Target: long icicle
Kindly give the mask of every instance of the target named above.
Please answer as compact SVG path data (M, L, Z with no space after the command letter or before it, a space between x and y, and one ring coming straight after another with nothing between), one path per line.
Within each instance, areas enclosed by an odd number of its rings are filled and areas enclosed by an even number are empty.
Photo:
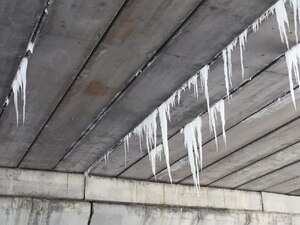
M285 4L284 0L279 0L275 5L275 9L276 17L279 29L281 40L284 44L285 42L287 46L288 49L289 47L289 40L288 42L286 27L289 29L289 23L285 6Z
M247 37L248 31L246 28L246 30L242 32L239 36L238 41L239 39L240 55L240 63L241 65L242 75L243 81L245 77L244 72L243 54L243 52L245 49L245 44L247 40Z
M184 144L188 151L188 157L194 183L197 189L197 192L200 186L199 165L201 169L202 167L202 133L201 128L202 130L202 124L201 117L198 116L191 122L184 127L181 131L182 134L183 132L184 138Z
M156 181L156 160L158 157L161 161L161 155L163 148L163 147L161 144L159 145L150 151L149 155L150 161L151 166L153 174L155 178Z
M226 147L227 143L226 139L225 122L225 104L223 99L222 99L219 101L214 105L210 108L210 115L209 120L210 130L213 131L215 139L216 147L218 149L217 130L216 130L218 114L218 112L221 120L221 121L223 137L223 140L225 144Z
M18 100L18 96L19 92L23 101L23 125L25 121L26 94L27 80L28 55L33 53L34 46L34 42L29 42L28 46L27 47L25 56L22 59L19 66L15 77L12 83L12 89L14 97L14 102L15 106L16 116L17 126L19 123L19 117Z
M285 57L288 70L289 83L290 89L291 94L295 109L296 109L296 103L294 89L294 87L293 76L300 87L299 67L300 59L300 44L298 44L292 48L285 53Z

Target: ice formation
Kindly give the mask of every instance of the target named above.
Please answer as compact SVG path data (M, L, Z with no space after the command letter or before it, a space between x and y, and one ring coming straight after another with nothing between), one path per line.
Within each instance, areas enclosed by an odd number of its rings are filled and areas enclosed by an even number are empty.
M191 170L194 183L196 187L200 186L199 166L202 170L202 130L201 132L202 126L202 122L201 117L198 116L191 122L184 127L181 131L182 134L183 132L184 138L184 144L188 151L188 157Z
M126 167L127 159L127 153L129 150L129 140L131 136L131 133L129 133L129 134L125 136L124 141L124 146L125 160L125 165Z
M275 10L275 5L274 5L268 9L265 13L254 22L253 23L251 26L252 30L255 32L257 32L259 29L259 27L264 20L268 19L271 14L274 14Z
M230 95L230 88L232 85L232 80L231 82L232 74L232 56L231 58L232 51L236 45L237 41L237 39L233 39L235 40L229 44L224 50L223 48L222 54L224 65L224 67L225 83L227 96L228 98Z
M159 145L150 151L149 155L152 171L155 177L156 180L156 161L158 158L161 162L161 155L163 148L163 147L161 144Z
M26 54L22 59L19 66L16 74L14 79L12 83L12 89L14 97L14 101L16 114L17 125L19 122L19 117L18 100L18 96L20 92L21 99L23 100L23 125L25 121L25 117L26 95L27 75L28 58L28 54L31 53L32 55L34 47L34 43L33 42L29 42L29 43L26 50Z
M171 182L172 184L172 179L170 167L169 156L168 136L168 129L167 124L169 119L170 121L170 108L175 106L175 95L172 95L171 98L170 98L158 108L160 123L162 138L163 148L166 162L168 173Z
M275 5L275 9L276 17L279 29L281 40L284 44L285 42L288 48L289 48L289 43L288 41L286 28L290 29L289 28L289 23L285 6L285 1L283 0L279 0Z
M288 70L289 83L290 89L291 94L294 105L295 109L296 107L295 95L294 90L294 85L293 76L300 87L299 67L300 59L300 44L297 44L297 45L288 50L285 54L286 62Z
M298 43L298 35L297 26L298 28L297 22L297 20L299 24L300 22L300 0L290 0L290 4L291 4L293 8L294 18L294 26L296 38L296 42Z
M242 77L244 81L244 69L243 56L243 52L245 49L245 44L247 40L247 38L248 30L246 29L245 31L240 34L238 40L239 40L240 54L240 61L242 73Z
M216 125L218 115L219 114L221 121L223 137L223 139L226 147L226 140L225 121L225 104L223 99L222 99L219 101L214 105L210 108L210 115L209 120L210 130L214 132L215 140L217 149L218 149L218 145Z
M192 85L194 89L194 94L198 99L198 74L194 75L191 79L188 80L187 85L190 90Z

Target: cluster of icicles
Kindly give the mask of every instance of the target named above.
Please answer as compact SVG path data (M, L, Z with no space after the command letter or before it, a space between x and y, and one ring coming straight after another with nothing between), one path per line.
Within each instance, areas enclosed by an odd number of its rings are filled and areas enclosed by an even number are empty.
M169 159L168 134L168 123L171 119L170 110L180 103L180 98L182 91L193 88L195 97L198 97L198 78L207 103L210 131L214 133L216 144L218 148L216 127L219 120L221 123L224 143L226 144L225 119L225 104L223 98L211 106L209 101L208 78L210 69L209 65L205 65L189 80L180 88L168 99L156 109L134 129L130 133L125 136L123 140L125 148L125 163L126 161L126 154L129 150L129 140L132 135L138 136L140 143L140 148L142 148L142 140L145 139L153 174L156 174L155 168L156 160L161 158L162 151L164 154L170 181L172 182L171 170ZM258 31L260 24L272 14L276 14L281 40L289 47L287 32L289 28L289 23L285 6L286 0L280 0L269 9L249 27L245 30L228 45L222 52L222 56L224 64L224 70L226 93L225 97L230 98L230 90L232 87L232 68L231 55L234 48L239 44L242 75L244 79L243 53L247 39L248 30ZM187 148L189 161L194 182L197 188L200 186L199 172L202 168L202 121L201 116L197 116L196 118L181 129L181 132L184 136L184 146ZM14 96L14 101L16 110L17 122L19 121L18 104L18 94L20 94L23 101L23 123L25 119L26 89L26 76L28 61L28 54L21 60L15 79L12 84L12 88ZM299 86L300 84L299 67L300 61L300 45L295 46L286 52L286 59L288 70L290 85L290 90L295 107L294 83L293 76ZM300 24L300 0L289 0L294 12L295 30L296 38L298 43L297 28L297 20ZM157 119L160 123L162 139L162 144L157 145ZM34 44L30 42L27 48L27 52L33 53ZM107 160L109 152L98 161Z
M221 123L224 143L226 144L225 119L225 104L223 99L222 99L210 107L208 85L209 65L205 65L191 78L166 101L156 109L123 139L125 147L125 154L129 149L129 140L132 135L137 135L140 141L140 149L143 138L145 138L146 145L148 152L153 174L156 175L156 160L161 158L162 151L164 152L168 173L171 183L172 179L169 158L168 135L168 121L171 121L170 111L175 105L180 103L181 92L187 88L191 90L192 86L194 90L194 94L198 99L198 80L199 78L202 90L206 99L207 105L210 131L214 133L215 141L218 149L216 125L219 120ZM286 53L286 60L288 69L291 95L295 106L293 75L296 81L300 86L300 80L298 64L300 64L300 44L290 49L287 36L287 31L289 28L289 23L285 6L286 0L280 0L270 8L258 19L249 27L245 30L228 45L222 52L222 56L224 64L224 70L226 93L226 97L230 100L230 90L232 87L232 68L231 55L234 48L239 44L242 76L244 80L243 52L246 44L248 31L251 29L255 32L257 32L261 23L271 15L275 13L282 42L286 44L289 50ZM187 149L189 162L195 187L200 187L200 171L202 168L203 155L202 157L202 121L201 116L197 116L196 118L182 128L181 132L184 136L184 145ZM290 3L294 9L295 31L297 43L298 42L297 29L297 20L300 24L300 0L291 0ZM157 145L156 137L157 129L157 119L159 120L162 138L162 144Z

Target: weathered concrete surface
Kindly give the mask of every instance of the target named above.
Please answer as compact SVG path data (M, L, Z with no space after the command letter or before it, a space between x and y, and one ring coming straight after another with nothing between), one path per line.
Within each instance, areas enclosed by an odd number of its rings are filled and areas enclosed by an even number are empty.
M300 177L295 177L297 178L294 178L278 184L265 190L266 192L281 193L287 194L288 193L293 193L293 192L298 190L300 186Z
M170 1L162 0L142 0L129 0L106 35L81 72L80 77L68 92L59 107L48 122L46 127L30 149L29 153L23 161L21 167L26 168L53 169L65 154L68 149L80 136L83 132L105 108L112 101L116 95L124 89L128 83L157 50L191 12L202 0L185 0L187 1L175 0ZM72 170L79 166L80 162L71 166ZM111 1L111 4L118 5ZM85 6L90 4L83 3ZM62 138L61 133L65 134ZM84 161L83 157L80 161Z
M272 212L291 213L299 213L300 209L300 197L288 196L275 194L263 192L262 195L263 205L264 211L268 212Z
M246 190L251 190L260 191L265 190L272 187L297 177L300 176L300 169L299 171L300 166L300 162L296 162L292 164L284 167L272 172L260 177L241 186L237 188L239 189Z
M80 175L64 173L59 173L39 171L22 170L10 169L0 169L0 195L27 196L53 198L81 199L83 199L84 195L84 177Z
M85 170L94 162L148 115L168 97L175 90L185 81L195 73L199 68L207 63L242 31L260 14L275 1L247 1L233 0L224 6L223 1L214 0L212 1L204 1L173 41L164 48L150 67L143 73L128 87L119 100L113 104L108 113L105 114L93 130L75 146L73 153L69 155L58 167L59 170L71 170L81 172Z
M163 205L189 207L201 207L230 209L253 210L261 210L262 206L260 194L255 192L248 192L208 188L202 188L199 193L199 198L197 198L197 192L194 186L186 186L165 184L161 184L149 182L132 181L119 179L94 177L94 176L87 178L86 185L86 191L85 196L87 200L102 201L145 204L156 205Z
M276 194L212 188L201 188L198 194L194 186L164 184L111 178L92 177L86 177L86 182L81 182L86 186L82 188L81 184L77 183L80 187L77 191L74 176L84 178L84 175L72 175L67 173L34 171L14 169L0 169L0 225L61 225L80 225L103 224L107 225L122 224L126 225L139 224L144 225L189 224L194 225L198 224L223 225L269 225L300 225L300 197L288 196L280 194ZM77 198L73 193L86 191L82 199Z
M289 213L274 213L254 211L247 211L206 209L178 208L163 207L139 205L131 205L98 203L63 201L39 199L0 197L0 224L3 225L117 225L209 225L300 225L300 216Z
M26 121L23 126L17 126L14 105L9 103L0 119L0 139L1 143L0 150L0 166L14 167L18 165L22 158L65 91L66 91L72 80L95 46L122 4L123 0L117 0L113 2L109 0L91 0L88 4L75 0L68 1L53 1L53 5L48 10L49 14L40 34L40 38L35 48L34 53L29 62L27 74L27 90ZM30 1L21 1L29 4L21 8L26 13L31 13L31 8ZM37 152L41 158L40 162L49 157L41 151ZM20 23L28 23L25 17ZM45 142L43 148L49 143Z
M0 197L0 225L87 225L90 214L90 203L84 202L53 201L47 200L38 199L22 198L18 198Z
M299 154L300 142L290 146L256 162L225 177L217 181L212 183L211 186L227 187L227 188L240 186L246 183L250 180L252 180L267 173L278 169L284 166L295 162L300 160L300 152Z
M132 224L141 225L300 225L300 217L298 216L282 214L277 214L253 212L244 212L215 210L201 209L196 211L191 209L173 208L163 208L144 206L129 206L123 205L101 204L94 203L94 213L91 221L91 225L98 225L102 224L109 225L134 225Z
M20 1L16 0L1 0L0 9L0 105L2 105L9 92L11 85L13 79L14 79L17 68L25 52L26 47L28 43L33 29L39 18L42 13L42 9L46 4L46 0L35 1L35 0Z

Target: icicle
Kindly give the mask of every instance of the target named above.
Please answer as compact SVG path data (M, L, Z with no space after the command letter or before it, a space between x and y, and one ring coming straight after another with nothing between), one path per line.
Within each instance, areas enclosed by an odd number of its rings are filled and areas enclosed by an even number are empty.
M129 134L125 136L123 140L124 144L124 148L125 158L125 166L126 168L127 160L127 153L129 150L129 140L131 136L131 133L129 133Z
M18 97L19 92L23 101L23 125L25 121L25 116L26 108L25 110L26 102L26 95L27 77L28 57L28 52L33 53L34 46L34 42L29 42L29 43L26 49L26 56L22 58L15 77L12 84L12 89L14 96L14 101L16 114L17 126L19 122Z
M201 132L202 126L201 117L198 116L198 117L184 127L181 131L184 135L184 144L188 151L188 156L194 183L197 189L197 192L200 186L199 165L202 170L202 130Z
M207 109L211 108L210 107L209 99L208 84L208 78L209 70L210 70L208 65L205 66L199 71L200 75L201 87L204 92L205 97L206 99L207 105Z
M150 150L156 146L156 141L157 123L156 121L158 112L159 111L155 110L140 124L133 130L133 133L137 135L140 139L144 133L145 137L146 143L148 153L149 155Z
M225 123L225 107L224 100L222 99L210 108L210 115L209 120L210 130L214 132L214 134L216 145L217 150L218 148L218 144L216 127L217 117L218 117L217 113L219 113L221 119L221 123L222 127L223 139L226 147L226 140Z
M245 31L240 34L238 40L239 40L240 54L241 67L242 73L242 77L244 81L244 71L243 56L243 52L245 49L245 44L247 40L247 32L248 34L247 28Z
M149 155L152 171L155 177L155 181L156 179L156 160L158 157L161 161L161 155L163 147L161 144L159 145L153 149L151 150Z
M188 80L187 85L190 90L192 85L193 85L194 89L194 97L195 95L198 99L198 86L197 79L198 81L198 76L197 74L195 75L190 79Z
M296 105L294 89L293 74L295 78L295 79L298 84L299 87L300 85L299 69L300 57L300 44L298 44L292 48L285 53L286 62L288 70L289 83L290 89L291 94L295 109L296 109Z
M170 108L174 106L175 104L176 94L173 94L170 98L159 107L158 110L160 122L161 131L163 146L164 153L167 167L168 173L170 180L171 184L172 183L172 179L170 166L169 157L168 137L168 135L167 120L169 119L170 121Z
M289 30L289 23L285 6L285 4L284 0L279 0L275 5L275 7L276 17L279 29L281 40L284 44L285 42L287 46L287 48L289 48L289 44L287 36L286 27L286 25Z
M237 40L236 38L235 40L224 49L223 48L222 55L224 64L224 68L225 82L227 96L229 97L230 93L230 86L232 86L232 80L231 82L232 76L232 59L231 55L233 48L236 46Z
M253 31L256 32L259 30L259 27L264 20L268 19L269 15L274 14L275 9L275 5L274 5L271 7L259 18L251 25Z

